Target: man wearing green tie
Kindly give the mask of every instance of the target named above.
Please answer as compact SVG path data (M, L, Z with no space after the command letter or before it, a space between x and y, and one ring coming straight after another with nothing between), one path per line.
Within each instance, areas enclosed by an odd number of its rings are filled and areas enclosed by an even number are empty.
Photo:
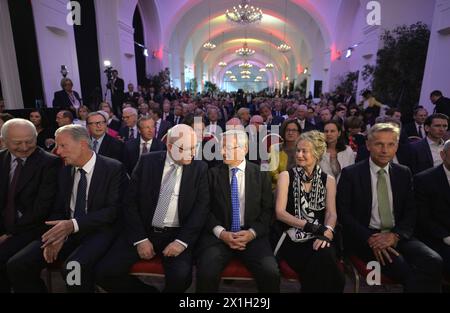
M369 131L367 145L370 155L370 159L346 168L342 171L337 191L337 209L344 231L344 245L347 252L356 256L366 262L375 261L380 262L382 274L402 284L405 292L439 292L442 272L442 260L440 256L424 244L412 237L416 221L416 210L415 206L411 172L407 167L395 164L391 162L396 154L400 135L400 130L397 125L380 123L373 126Z

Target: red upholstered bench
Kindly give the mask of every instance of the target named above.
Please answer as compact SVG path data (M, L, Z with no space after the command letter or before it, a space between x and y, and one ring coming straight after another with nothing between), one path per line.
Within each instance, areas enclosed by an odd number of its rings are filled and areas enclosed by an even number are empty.
M361 259L354 255L352 255L348 257L348 258L353 268L354 279L355 283L354 289L355 293L358 293L360 288L360 275L364 280L370 272L371 271L367 269L367 263ZM398 285L399 283L382 274L381 277L381 284L384 285Z

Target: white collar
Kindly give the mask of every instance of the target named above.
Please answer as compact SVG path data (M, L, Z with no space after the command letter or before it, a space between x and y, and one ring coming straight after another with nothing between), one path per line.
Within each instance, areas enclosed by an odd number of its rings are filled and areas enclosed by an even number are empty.
M369 158L369 162L371 171L376 174L378 174L378 171L382 168L375 164L371 158ZM383 168L388 175L389 175L389 168L390 168L389 164Z
M96 155L94 152L92 156L90 159L82 168L84 170L86 174L88 174L92 171L93 171L96 161ZM74 169L77 171L81 168L77 167Z
M427 140L429 145L431 146L434 145L432 146L436 146L440 147L444 145L444 143L443 139L441 139L439 144L437 143L436 143L427 136Z
M140 138L140 143L141 145L145 143L146 144L151 144L153 139L153 138L148 141L145 141L141 135Z
M245 173L246 167L246 160L244 159L237 167L233 167L233 168L231 167L229 165L229 169L230 171L234 168L235 168L236 168Z

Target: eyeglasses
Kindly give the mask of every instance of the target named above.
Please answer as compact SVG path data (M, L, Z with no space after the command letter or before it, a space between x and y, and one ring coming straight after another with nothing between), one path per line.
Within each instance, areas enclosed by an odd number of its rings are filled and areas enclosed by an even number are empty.
M300 131L297 129L286 129L286 133L297 133Z
M197 147L198 146L189 147L191 148L186 148L179 146L176 144L171 144L174 146L178 148L181 153L188 153L188 152L193 155L194 153L195 155L195 151Z
M89 126L94 126L92 125L98 126L102 126L106 124L106 122L104 121L100 121L98 122L90 122L86 124Z

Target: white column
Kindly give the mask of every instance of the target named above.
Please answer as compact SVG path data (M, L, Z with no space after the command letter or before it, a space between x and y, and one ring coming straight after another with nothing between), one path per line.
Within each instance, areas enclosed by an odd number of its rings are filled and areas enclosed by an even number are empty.
M0 79L2 87L2 93L5 101L6 109L20 109L24 107L23 102L16 55L13 36L10 19L8 0L0 0L0 45L1 49L0 58Z
M434 111L435 106L430 102L430 93L435 90L441 90L445 97L450 97L450 86L449 82L450 64L450 59L449 55L450 49L450 0L437 0L435 6L433 20L426 64L422 87L420 100L419 104L427 108L430 114Z
M79 92L81 97L86 96L81 94L81 89L79 75L76 46L73 27L67 23L67 16L69 12L66 7L67 1L41 0L33 0L32 5L36 34L44 96L44 100L48 107L52 106L54 92L61 90L60 82L63 76L60 73L61 65L66 65L69 71L68 77L73 81L74 89Z

